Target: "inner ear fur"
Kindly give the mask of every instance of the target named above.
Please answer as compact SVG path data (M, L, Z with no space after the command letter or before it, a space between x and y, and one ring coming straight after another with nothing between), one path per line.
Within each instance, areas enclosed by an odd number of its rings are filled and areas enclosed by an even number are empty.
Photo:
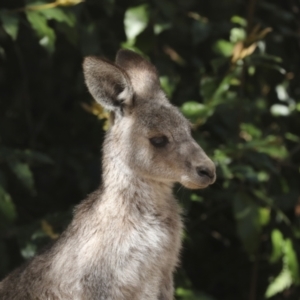
M102 105L106 109L110 111L118 112L122 112L125 107L129 107L132 105L133 93L133 88L129 78L125 71L116 65L110 62L103 59L97 57L91 56L90 57L86 57L83 63L83 66L85 81L89 91L96 101Z
M125 70L129 77L135 93L141 96L147 96L153 93L156 89L160 89L160 85L158 73L155 66L141 56L134 52L129 50L119 50L116 57L116 65L121 67L124 71Z

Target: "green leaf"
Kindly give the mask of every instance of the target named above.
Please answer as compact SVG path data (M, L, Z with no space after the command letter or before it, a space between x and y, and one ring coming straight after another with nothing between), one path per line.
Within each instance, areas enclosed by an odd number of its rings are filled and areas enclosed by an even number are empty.
M199 203L203 202L204 199L202 199L204 198L194 193L192 194L191 195L190 199L195 202L199 202Z
M298 143L300 142L300 137L296 135L289 132L288 132L286 133L285 134L285 138L291 141Z
M28 242L25 247L24 246L21 250L21 254L23 258L28 259L29 259L36 255L37 249L36 245L32 244L34 243Z
M186 102L182 105L181 110L186 117L189 118L194 119L194 120L198 118L206 118L212 115L213 111L211 108L206 105L199 103L195 101L190 101Z
M280 104L273 104L270 109L271 114L274 116L285 116L283 117L290 115L291 112L288 106Z
M0 147L0 158L2 162L12 161L16 160L25 161L29 163L36 163L53 164L53 160L51 158L44 154L40 152L27 149L25 150L14 149L9 147Z
M128 9L125 13L124 21L125 31L128 41L134 41L137 36L147 27L149 20L149 16L148 5L144 4L136 7L132 7Z
M29 22L30 22L31 26L35 31L37 35L40 39L40 45L44 47L51 53L54 51L55 43L56 38L54 30L50 27L48 26L47 19L44 14L39 11L26 11L26 15Z
M259 222L261 226L265 226L269 223L270 219L270 209L266 208L259 208Z
M5 31L8 35L10 35L13 40L16 40L18 32L19 24L19 19L18 15L14 14L9 14L4 12L0 12L0 18L2 22L3 27Z
M273 158L280 159L284 159L288 157L288 152L281 138L282 137L272 136L274 135L270 135L266 137L263 138L265 139L252 140L242 145L238 145L242 148L245 148L252 149L258 152L264 153L272 157Z
M245 29L241 28L235 28L237 27L233 28L232 28L230 32L230 41L233 43L238 43L236 42L241 41L245 40L246 36L246 32Z
M191 28L192 32L193 43L196 44L200 43L207 39L208 38L211 31L211 26L209 23L201 21L202 20L195 20L193 23Z
M179 286L176 290L176 300L178 296L178 299L183 300L213 300L213 298L206 294L193 291L192 289L188 289L180 287Z
M218 54L221 54L222 56L229 57L231 56L233 52L234 44L226 40L221 39L216 42L213 47L214 52Z
M160 79L160 82L162 87L164 91L167 95L170 99L175 89L175 87L176 87L174 82L172 82L168 76L162 76L158 79Z
M12 201L11 197L5 190L1 185L0 187L0 229L10 224L16 217L16 212L15 207Z
M236 15L232 17L231 20L232 23L238 24L244 27L248 26L247 25L247 20L239 16Z
M221 168L222 174L225 179L232 179L233 177L232 171L230 170L229 165L232 161L232 160L226 153L219 149L216 149L214 152L213 157L213 161L217 163L217 165Z
M47 20L51 20L52 19L57 21L58 22L63 22L67 24L68 26L73 27L74 27L76 20L75 16L69 11L66 11L62 9L58 8L50 8L52 9L48 9L40 10L39 12L46 17Z
M274 279L268 287L266 291L265 296L267 298L269 298L277 294L278 293L283 291L291 286L292 282L292 277L290 271L286 268L284 268L280 274Z
M300 283L299 272L299 265L296 253L292 242L290 239L286 239L284 247L285 257L287 266L291 273L292 279L293 277L293 282L298 284Z
M171 23L158 23L154 24L154 27L153 27L155 35L158 35L164 31L169 29L173 26L172 25Z
M25 188L27 188L30 192L34 194L35 192L34 184L34 180L33 175L30 169L28 164L17 161L12 160L7 163L12 171L21 182Z
M283 252L284 240L282 233L277 229L274 229L271 234L272 248L272 253L269 260L270 260L271 263L275 263L276 262L283 256Z
M240 129L248 134L251 139L257 139L261 137L262 135L262 131L253 124L249 123L243 123L240 125Z
M239 192L234 199L234 211L237 227L238 234L246 250L250 254L254 254L258 248L259 242L260 230L259 215L258 206L252 201L248 195L242 192Z

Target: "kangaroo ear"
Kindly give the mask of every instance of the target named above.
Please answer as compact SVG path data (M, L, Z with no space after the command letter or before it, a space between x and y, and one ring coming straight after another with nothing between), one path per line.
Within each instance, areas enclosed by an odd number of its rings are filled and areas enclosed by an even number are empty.
M142 96L154 95L153 94L155 90L160 89L160 84L158 74L156 68L148 61L136 53L132 51L128 50L119 50L116 57L116 65L119 66L126 71L130 79L134 92Z
M133 89L128 76L122 69L112 63L102 59L95 57L87 57L84 61L83 66L84 74L86 83L89 91L96 101L102 105L107 110L121 113L126 106L129 107L132 105Z

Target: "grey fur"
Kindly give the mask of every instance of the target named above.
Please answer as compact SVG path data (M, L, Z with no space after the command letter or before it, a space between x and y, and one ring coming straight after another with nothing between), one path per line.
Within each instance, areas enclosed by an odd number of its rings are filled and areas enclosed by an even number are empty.
M97 101L114 114L113 123L105 138L103 153L103 182L99 190L93 193L76 208L72 222L52 247L35 257L25 265L13 272L0 283L0 300L7 300L157 300L173 300L173 272L177 265L181 242L182 223L178 204L172 194L172 186L177 181L189 188L204 188L215 181L215 166L191 136L189 123L175 107L171 105L160 88L159 81L155 67L140 56L128 50L120 50L115 64L95 57L86 58L83 65L86 83L90 92ZM154 146L149 140L164 136L169 141L161 147Z

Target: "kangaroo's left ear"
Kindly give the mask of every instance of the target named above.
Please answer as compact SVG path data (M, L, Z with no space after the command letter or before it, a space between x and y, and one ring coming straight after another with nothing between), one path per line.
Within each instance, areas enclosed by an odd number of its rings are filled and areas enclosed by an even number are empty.
M123 110L131 106L133 97L133 88L129 78L125 71L119 67L114 64L102 59L95 57L86 57L84 61L83 66L84 74L86 83L89 90L94 99L106 109L114 112L118 114L122 114Z

